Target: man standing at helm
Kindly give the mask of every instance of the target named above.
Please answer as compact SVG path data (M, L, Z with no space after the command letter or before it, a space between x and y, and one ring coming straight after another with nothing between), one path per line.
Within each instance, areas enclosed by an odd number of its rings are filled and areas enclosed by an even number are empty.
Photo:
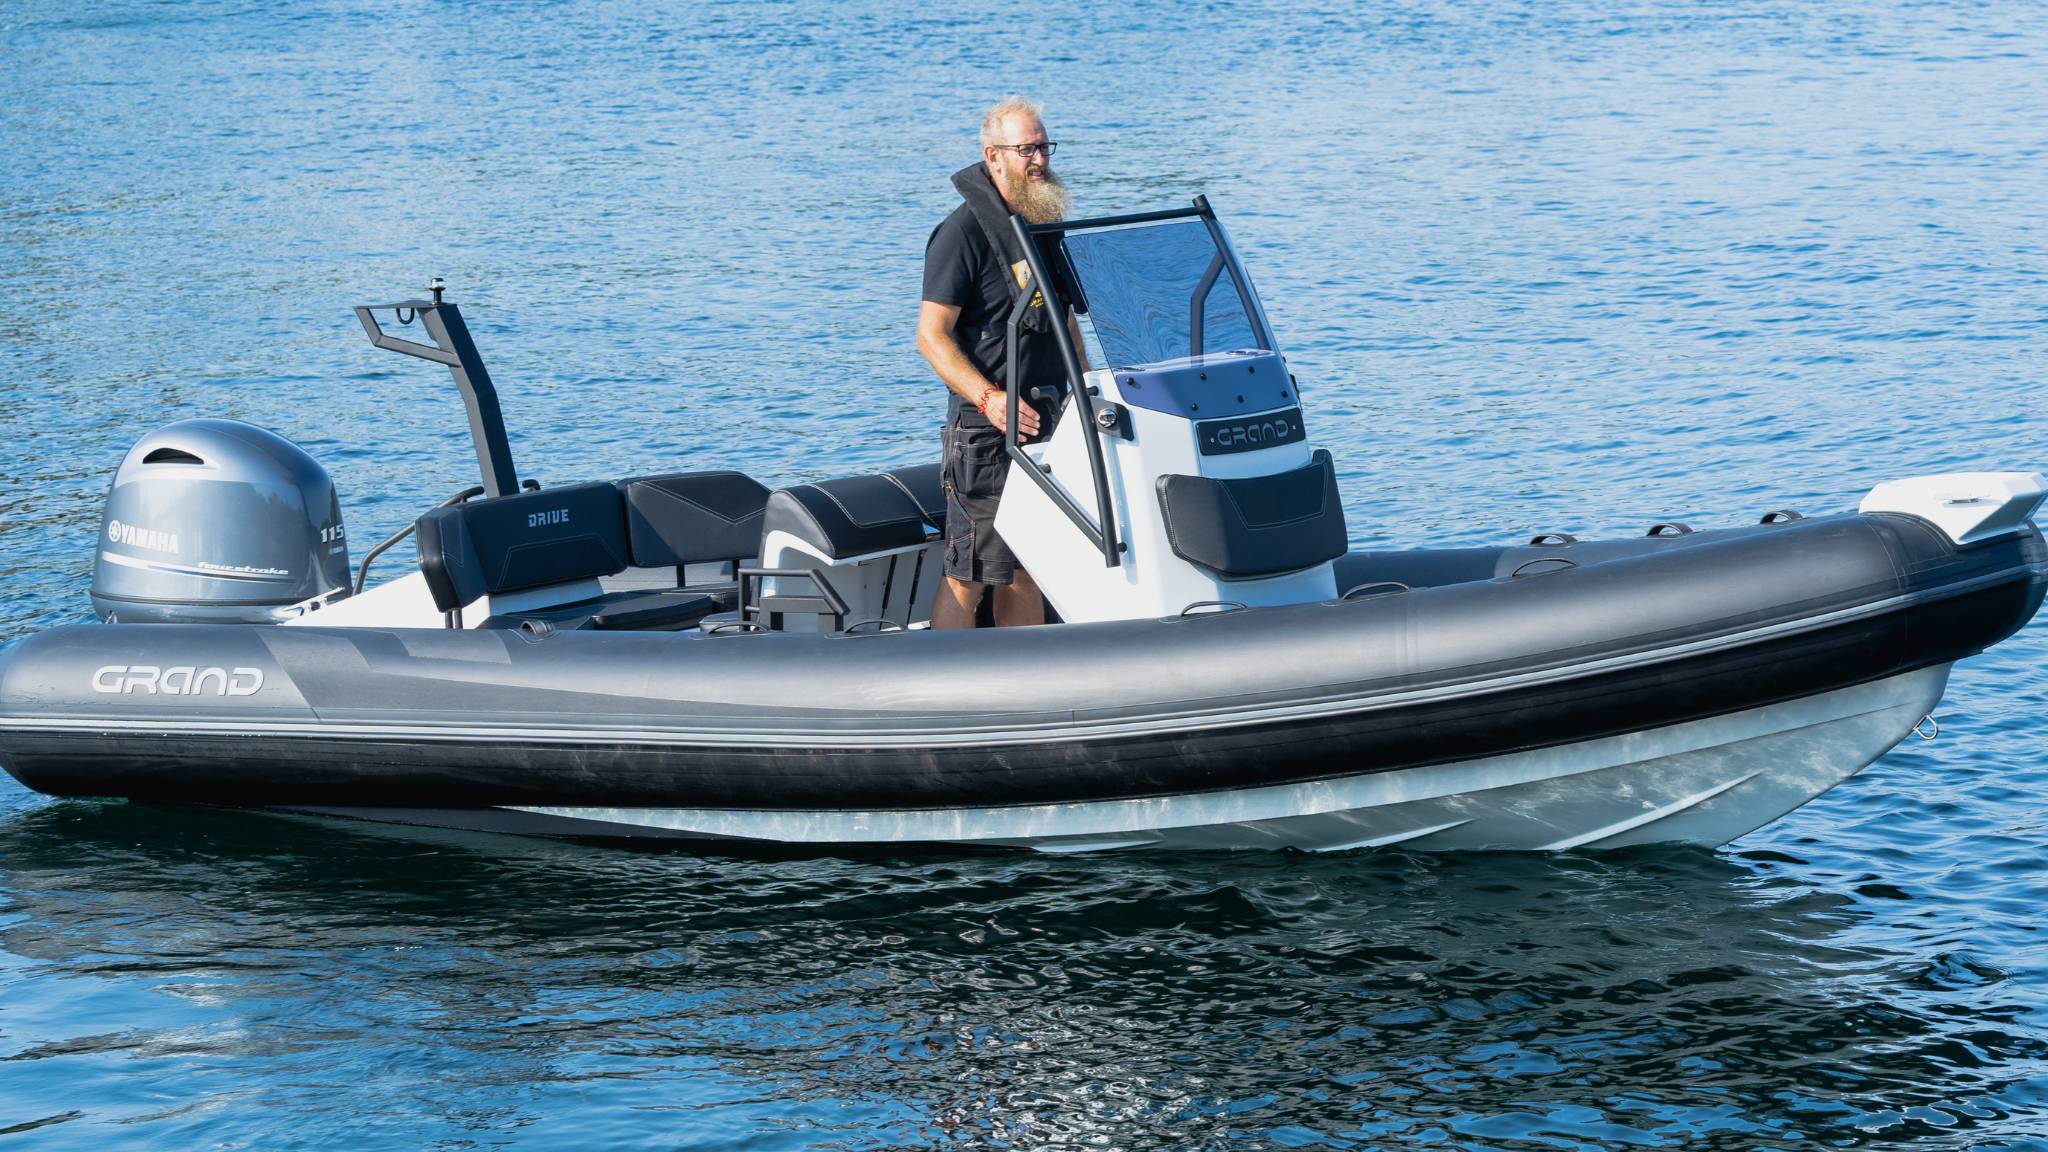
M1003 447L1009 388L1019 388L1019 441L1050 433L1056 407L1031 402L1034 387L1055 395L1065 378L1051 325L1072 322L1071 314L1054 318L1043 293L1035 294L1020 330L1018 366L1006 363L1006 335L1013 296L1029 273L1009 220L1012 213L1035 225L1063 218L1068 196L1052 169L1053 144L1036 105L1012 96L989 110L981 126L982 160L954 174L951 181L964 202L933 231L928 241L916 346L950 391L942 473L947 500L944 570L931 615L933 628L972 627L985 588L994 588L994 617L998 626L1044 623L1044 603L1038 586L993 528L1008 465Z

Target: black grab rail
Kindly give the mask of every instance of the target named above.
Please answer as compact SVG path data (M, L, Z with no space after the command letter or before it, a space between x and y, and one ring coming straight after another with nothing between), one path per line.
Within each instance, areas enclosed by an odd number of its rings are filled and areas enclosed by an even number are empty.
M418 527L418 520L414 520L372 548L362 559L355 578L352 594L360 595L365 589L368 572L373 561L386 551L413 534ZM437 504L436 509L456 506L486 494L483 486L472 486ZM521 482L522 490L530 492L540 490L541 486L537 480L529 478Z
M1095 423L1095 412L1065 318L1040 253L1021 217L1010 216L1015 235L1025 251L1029 273L1015 293L1006 327L1006 362L1010 367L1006 388L1005 453L1103 554L1105 567L1119 566L1122 546L1117 537L1113 507ZM1084 442L1088 455L1097 508L1097 519L1093 520L1022 450L1018 429L1021 389L1016 367L1019 363L1021 324L1029 312L1031 297L1042 292L1068 380L1068 386L1084 422Z

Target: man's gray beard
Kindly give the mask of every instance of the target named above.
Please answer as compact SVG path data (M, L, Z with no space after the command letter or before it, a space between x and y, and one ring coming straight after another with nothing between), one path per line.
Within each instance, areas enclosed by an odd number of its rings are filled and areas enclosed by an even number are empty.
M1006 170L1003 174L1005 196L1016 213L1032 224L1050 223L1064 218L1070 206L1070 195L1056 175L1048 172L1043 180L1034 181L1027 175L1011 176Z

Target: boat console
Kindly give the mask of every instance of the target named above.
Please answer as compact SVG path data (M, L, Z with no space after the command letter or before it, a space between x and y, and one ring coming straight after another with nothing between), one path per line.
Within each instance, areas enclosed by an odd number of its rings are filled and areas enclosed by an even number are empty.
M1325 600L1337 594L1331 563L1347 549L1347 535L1331 457L1310 447L1299 395L1249 280L1207 201L1187 209L1019 228L1037 283L1047 283L1086 320L1096 346L1086 365L1064 325L1054 325L1071 378L1064 411L1049 439L1031 444L1006 436L1011 471L996 526L1066 621L1172 616L1204 606L1251 607Z

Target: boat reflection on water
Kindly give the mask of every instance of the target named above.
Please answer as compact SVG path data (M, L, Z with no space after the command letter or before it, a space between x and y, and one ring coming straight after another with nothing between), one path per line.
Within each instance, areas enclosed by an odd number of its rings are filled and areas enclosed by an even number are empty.
M1815 888L1792 858L1660 848L1587 855L1169 854L1081 859L961 854L792 859L599 849L541 841L186 809L66 802L20 809L0 826L10 918L0 935L10 976L71 990L9 1013L16 1096L99 1100L89 1120L136 1118L152 1138L257 1136L265 1109L216 1110L228 1098L369 1100L351 1130L412 1144L511 1133L538 1140L774 1128L800 1146L867 1147L974 1137L1034 1146L1092 1139L1190 1147L1249 1137L1370 1143L1447 1133L1492 1141L1672 1141L1722 1133L1747 1141L1984 1126L2025 1108L2013 1069L2043 1058L2002 1025L2017 1010L1968 967L1901 977L1898 957L1855 942L1867 907Z

